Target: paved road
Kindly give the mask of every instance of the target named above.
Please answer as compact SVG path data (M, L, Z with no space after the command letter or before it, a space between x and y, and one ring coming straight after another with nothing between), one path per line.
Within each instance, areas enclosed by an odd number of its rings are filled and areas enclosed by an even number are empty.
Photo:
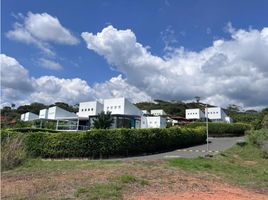
M180 158L178 157L187 158L192 158L201 156L205 156L207 154L206 149L207 149L207 145L205 143L204 145L200 145L183 149L179 149L174 151L163 153L150 155L133 157L124 158L116 159L111 159L114 160L158 160L163 159ZM231 147L235 144L240 141L244 141L244 137L226 137L222 138L209 138L210 143L209 144L209 153L214 155L223 151Z

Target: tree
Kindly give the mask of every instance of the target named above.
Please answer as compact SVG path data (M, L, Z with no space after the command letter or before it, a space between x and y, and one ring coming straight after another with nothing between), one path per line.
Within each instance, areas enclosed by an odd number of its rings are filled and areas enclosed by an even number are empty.
M103 110L102 112L97 115L96 119L93 119L93 127L97 129L106 129L110 128L114 120L113 119L111 115L111 112L108 111L106 114Z

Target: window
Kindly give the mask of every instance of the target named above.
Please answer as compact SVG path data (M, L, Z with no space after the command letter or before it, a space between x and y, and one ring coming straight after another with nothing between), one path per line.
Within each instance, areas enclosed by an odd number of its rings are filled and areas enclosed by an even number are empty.
M109 106L108 105L107 110L109 110Z
M91 111L93 111L93 108L91 108Z
M117 106L114 106L114 109L117 109Z
M83 108L81 111L83 112Z
M118 108L119 109L122 107L119 105Z
M111 106L111 109L113 109L113 106Z

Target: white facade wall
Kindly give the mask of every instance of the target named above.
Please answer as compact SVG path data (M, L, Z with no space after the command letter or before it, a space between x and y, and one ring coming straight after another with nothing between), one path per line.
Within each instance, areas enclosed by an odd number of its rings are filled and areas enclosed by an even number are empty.
M79 105L79 113L78 111L77 115L82 118L84 117L86 118L90 116L95 116L101 112L102 110L103 112L103 104L99 103L101 102L95 101L91 101L87 102L81 102Z
M26 113L25 114L24 121L32 121L40 118L39 117L39 116L33 113L29 112L28 112Z
M163 111L165 110L159 109L154 109L156 110L151 110L151 114L155 116L158 116L165 115L167 114Z
M142 110L142 113L145 114L151 114L146 110Z
M23 122L25 119L25 114L21 114L21 118L20 118Z
M48 109L43 109L39 111L39 119L47 119L48 117Z
M77 117L79 117L74 113L72 113L61 108L56 106L52 107L51 106L48 110L48 119L54 120L61 119L73 119Z
M199 109L186 109L185 114L185 118L188 119L200 119L205 118L205 114Z
M115 98L113 99L108 99L104 100L104 110L105 112L110 111L112 115L117 115L115 114L122 115L127 115L140 116L142 115L142 111L140 110L134 105L127 100L128 99L122 98Z
M142 116L141 119L141 128L166 128L166 118L164 118L160 116Z

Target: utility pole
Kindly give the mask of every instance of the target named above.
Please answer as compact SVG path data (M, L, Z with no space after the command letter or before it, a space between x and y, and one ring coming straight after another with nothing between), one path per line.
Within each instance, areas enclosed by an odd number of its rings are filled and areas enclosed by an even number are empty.
M208 133L208 112L207 103L205 108L206 118L206 129L207 143L207 155L209 152L209 146Z

